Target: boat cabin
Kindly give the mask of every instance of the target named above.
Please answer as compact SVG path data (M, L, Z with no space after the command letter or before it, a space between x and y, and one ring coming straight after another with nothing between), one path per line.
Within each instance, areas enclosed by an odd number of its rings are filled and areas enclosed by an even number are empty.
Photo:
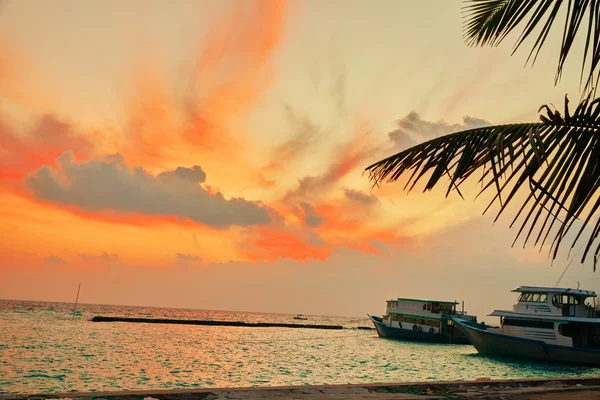
M516 303L513 307L513 312L523 312L528 313L532 311L535 313L543 313L547 315L565 316L589 318L594 318L596 315L596 310L585 303L586 299L597 297L594 291L574 289L523 286L511 291L521 293Z
M402 298L387 301L387 309L388 313L393 312L411 312L415 314L429 316L427 315L444 313L449 314L455 314L456 310L457 302L452 302L429 300L425 300Z
M464 311L457 311L456 308L459 303L446 301L405 298L398 298L387 301L386 314L382 317L387 326L403 329L411 329L416 331L440 334L445 334L449 330L454 330L453 322L446 317L449 315L460 315L463 319L471 321L476 321L476 317L467 315ZM459 330L457 329L456 335L459 335Z
M575 289L526 286L522 286L512 291L520 294L511 311L496 310L488 315L500 317L501 323L497 331L502 334L529 339L540 340L550 344L572 347L589 348L600 348L600 313L592 306L586 303L587 299L596 297L595 291Z

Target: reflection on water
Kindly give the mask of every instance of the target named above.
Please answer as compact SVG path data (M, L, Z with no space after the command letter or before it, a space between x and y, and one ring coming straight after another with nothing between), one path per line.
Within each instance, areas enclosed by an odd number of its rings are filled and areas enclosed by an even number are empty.
M293 323L293 315L92 305L81 304L77 308L83 315L72 319L72 304L0 301L0 393L20 393L178 388L258 386L384 382L468 379L479 377L504 378L599 375L600 369L581 368L558 365L496 359L480 356L472 346L454 346L403 342L378 338L375 332L352 329L332 331L322 330L113 323L93 323L88 320L94 315L112 315L134 317L205 319L259 322L280 322ZM370 326L367 319L309 316L307 323L343 325L347 327Z

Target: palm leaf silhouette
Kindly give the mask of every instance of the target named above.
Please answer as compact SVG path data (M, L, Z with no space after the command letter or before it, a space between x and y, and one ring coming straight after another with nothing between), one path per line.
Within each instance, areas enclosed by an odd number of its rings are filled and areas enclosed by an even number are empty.
M479 171L478 180L482 185L481 193L492 190L496 193L484 213L497 203L500 207L496 219L503 213L519 191L529 193L512 221L511 228L519 219L521 225L515 240L524 235L524 246L534 239L534 245L544 246L551 232L555 232L550 249L555 259L561 243L577 218L582 221L571 248L580 240L587 226L593 226L580 262L585 260L600 232L600 220L589 224L600 205L600 98L591 100L591 93L578 106L574 113L570 114L566 95L564 116L545 105L540 108L540 122L503 125L484 127L451 134L425 142L380 161L366 168L373 185L395 181L403 174L412 172L404 188L410 192L423 177L428 176L424 191L430 190L441 182L442 176L449 176L449 181L446 196ZM599 244L594 251L594 272L600 250Z
M534 31L540 27L539 32L527 59L534 63L547 38L552 26L556 24L561 12L564 13L565 19L556 75L555 84L559 81L563 71L564 64L571 50L578 33L584 30L582 26L587 25L587 31L585 35L585 45L582 63L581 80L585 79L585 91L591 89L600 76L600 0L571 0L567 2L562 0L469 0L463 9L465 15L464 36L468 44L472 46L481 46L486 45L497 46L517 27L524 24L524 29L515 43L513 53L529 38L535 36Z

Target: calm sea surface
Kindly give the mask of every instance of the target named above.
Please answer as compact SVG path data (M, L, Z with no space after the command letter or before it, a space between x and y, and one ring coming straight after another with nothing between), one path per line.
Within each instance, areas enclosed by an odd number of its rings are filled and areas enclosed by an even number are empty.
M265 386L471 379L478 377L507 378L599 375L600 369L580 368L557 365L496 360L478 355L473 346L453 346L409 343L378 338L375 331L356 330L360 326L370 326L367 318L309 316L307 323L342 325L351 329L333 330L225 327L89 322L94 315L130 316L164 318L227 320L254 322L294 322L291 315L154 308L81 304L77 307L83 315L71 318L72 304L0 300L0 394L83 391Z

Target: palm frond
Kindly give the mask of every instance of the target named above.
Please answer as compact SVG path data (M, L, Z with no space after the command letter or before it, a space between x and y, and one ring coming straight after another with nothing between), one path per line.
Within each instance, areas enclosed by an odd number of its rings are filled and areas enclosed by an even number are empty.
M549 34L550 30L555 23L560 11L566 8L566 15L555 80L555 84L560 80L565 63L583 21L587 20L588 24L581 70L581 81L585 76L585 91L591 89L600 77L600 0L571 0L567 2L562 0L466 0L466 4L463 8L465 14L464 37L468 44L472 46L482 46L486 45L497 46L518 26L524 23L523 31L515 43L513 53L520 47L527 38L531 36L536 28L541 27L527 59L534 63Z
M443 136L418 145L380 161L366 168L371 182L375 185L395 181L404 174L412 171L404 188L410 192L423 177L428 176L424 191L433 189L443 176L448 176L450 181L446 193L447 197L453 189L457 189L479 169L484 173L477 181L483 185L480 194L490 190L494 190L494 196L484 213L495 204L499 204L498 218L519 192L528 194L513 220L511 226L521 219L521 225L514 242L524 235L524 246L535 237L535 245L544 246L551 231L556 233L550 249L555 259L561 243L577 218L583 222L571 247L579 240L600 206L600 102L600 98L592 100L590 95L582 101L571 116L568 107L566 95L564 116L546 106L541 106L540 122L502 125L479 128ZM581 261L584 262L595 240L600 234L600 218L594 225ZM600 251L600 244L594 252L594 271Z

